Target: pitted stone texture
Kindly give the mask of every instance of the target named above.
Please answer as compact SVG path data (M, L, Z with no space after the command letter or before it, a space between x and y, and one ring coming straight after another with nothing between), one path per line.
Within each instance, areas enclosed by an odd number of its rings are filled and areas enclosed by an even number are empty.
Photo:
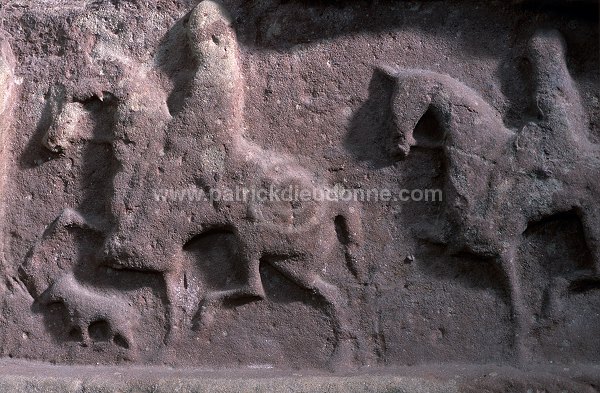
M5 356L68 363L317 370L369 370L392 366L441 363L566 364L600 361L600 281L600 114L597 4L590 2L457 2L169 1L48 1L38 4L15 0L1 5L0 66L1 198L2 257L0 353ZM392 201L197 200L199 194L225 196L228 190L272 188L324 192L333 189L390 191ZM440 190L442 201L402 200L404 190ZM539 386L561 387L560 381L542 379ZM567 374L564 387L575 381ZM506 380L522 378L509 372Z
M296 373L292 376L264 370L213 371L194 369L184 369L175 370L156 367L137 368L74 366L67 367L17 361L3 361L0 376L0 392L80 393L123 392L190 392L207 391L224 393L245 391L262 392L284 391L297 392L359 392L454 393L523 391L570 392L594 392L598 382L598 367L574 365L567 367L547 366L541 369L532 367L521 370L509 367L485 365L454 365L389 369L369 374L327 375L315 373Z

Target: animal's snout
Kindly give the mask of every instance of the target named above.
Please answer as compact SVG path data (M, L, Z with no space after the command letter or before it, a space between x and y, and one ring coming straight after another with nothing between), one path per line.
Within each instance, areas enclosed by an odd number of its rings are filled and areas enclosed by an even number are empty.
M102 251L102 256L104 260L110 264L117 263L123 260L130 259L134 256L132 250L126 245L127 241L122 235L118 234L112 234L105 242Z
M391 143L388 144L388 151L391 156L398 159L405 159L409 154L411 148L411 144L407 142L406 136L401 132L397 132L392 134L391 139Z
M144 240L130 234L118 232L111 235L107 238L101 251L101 257L104 261L106 265L119 269L152 270L156 270L153 261L158 259L155 252L156 247L148 239Z

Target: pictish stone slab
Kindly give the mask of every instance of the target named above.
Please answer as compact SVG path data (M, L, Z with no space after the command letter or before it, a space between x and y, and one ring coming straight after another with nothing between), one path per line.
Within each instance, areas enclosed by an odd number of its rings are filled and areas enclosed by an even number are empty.
M0 390L54 391L47 378L74 386L70 391L125 389L111 384L95 387L67 370L108 377L110 370L123 370L127 390L157 369L171 383L193 383L181 391L210 388L201 380L188 381L184 370L202 370L222 389L342 390L360 380L365 390L450 391L529 389L592 391L600 386L600 305L600 52L597 1L488 1L130 0L1 0L0 5L0 175L1 205L0 354L4 359ZM138 389L151 390L157 386L143 382ZM488 384L486 372L501 376Z

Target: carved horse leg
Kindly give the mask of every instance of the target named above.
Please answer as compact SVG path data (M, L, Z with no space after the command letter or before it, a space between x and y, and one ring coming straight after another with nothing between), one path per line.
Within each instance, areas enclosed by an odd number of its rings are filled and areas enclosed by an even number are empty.
M259 270L261 254L258 248L250 244L246 244L243 239L238 236L241 248L239 266L243 271L245 280L245 284L240 287L229 289L213 291L206 293L201 301L197 312L193 320L193 329L198 331L205 336L207 335L215 313L224 302L229 300L246 299L250 300L265 299L265 294Z
M290 280L299 286L312 292L321 297L326 306L326 310L333 324L334 344L334 352L330 361L330 364L333 369L339 369L350 364L352 360L353 341L355 337L348 328L349 319L346 311L347 307L346 301L339 288L325 280L313 271L304 269L307 266L316 266L315 255L306 255L300 267L288 263L284 260L272 260L268 262L273 267Z
M529 324L527 321L527 312L524 300L519 273L516 264L514 247L501 253L499 260L506 278L507 292L513 320L514 338L513 344L515 360L520 363L526 362L528 357L527 352L526 338L529 332Z

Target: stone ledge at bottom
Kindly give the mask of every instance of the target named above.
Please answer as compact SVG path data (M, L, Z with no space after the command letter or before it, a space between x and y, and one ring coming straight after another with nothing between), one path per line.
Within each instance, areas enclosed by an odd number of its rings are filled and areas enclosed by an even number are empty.
M311 372L264 370L255 369L241 370L176 369L152 366L112 366L52 365L44 363L0 358L0 393L106 393L110 392L129 393L150 392L154 393L231 392L405 392L409 393L484 392L520 392L527 393L550 392L598 392L600 388L600 364L554 365L532 365L520 368L498 365L441 365L389 368L379 368L351 373L332 374Z

